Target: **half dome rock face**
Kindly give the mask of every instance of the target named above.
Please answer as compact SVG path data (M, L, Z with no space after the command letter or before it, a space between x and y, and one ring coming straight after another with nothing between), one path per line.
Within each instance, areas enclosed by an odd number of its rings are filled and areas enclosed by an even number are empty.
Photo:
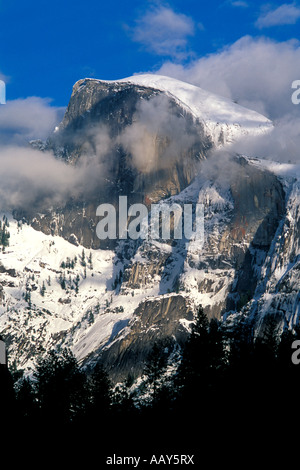
M107 171L113 185L117 185L118 192L122 191L127 194L134 193L138 199L144 200L146 195L151 199L174 194L186 187L195 175L195 163L206 155L207 150L212 146L211 139L203 132L203 124L199 122L195 124L190 114L171 97L159 90L126 82L110 83L92 80L84 80L76 83L64 120L57 132L58 142L67 142L68 153L66 159L73 161L83 156L100 158L103 171Z
M209 157L211 150L229 144L244 136L267 132L272 128L271 122L257 113L246 109L228 100L204 91L197 87L170 78L153 75L140 75L116 81L104 81L92 79L82 79L74 85L72 95L63 120L43 147L76 168L78 178L76 196L67 201L65 207L56 207L51 212L45 211L42 218L34 214L34 227L47 233L58 234L70 241L75 240L87 247L112 247L111 243L104 241L100 242L95 232L97 222L96 209L99 204L110 203L118 209L118 199L120 195L127 195L129 205L138 202L147 205L177 194L188 186L199 172L199 162Z

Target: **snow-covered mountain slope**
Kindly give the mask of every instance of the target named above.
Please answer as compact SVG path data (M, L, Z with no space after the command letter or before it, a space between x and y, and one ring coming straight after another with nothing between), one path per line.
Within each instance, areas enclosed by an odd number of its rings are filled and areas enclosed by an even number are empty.
M0 280L1 290L0 329L2 334L6 339L11 363L15 360L19 367L28 366L37 359L38 355L42 353L55 342L54 337L59 336L85 319L87 326L92 319L94 310L99 315L110 301L110 294L106 293L110 286L113 273L113 253L109 251L84 251L84 247L76 247L60 237L52 237L35 230L27 224L18 222L9 215L1 215L8 218L9 245L0 255Z
M202 304L208 316L230 320L243 311L260 322L268 310L281 315L290 326L299 321L299 204L299 184L294 166L282 166L244 156L228 156L227 149L222 155L222 147L241 137L269 131L273 126L269 120L230 101L179 81L155 75L141 75L110 82L91 79L81 80L75 84L68 108L61 125L41 150L52 150L68 164L76 166L82 157L94 161L104 156L100 166L94 167L96 187L87 200L67 201L65 206L29 214L27 219L32 225L16 220L9 214L1 214L0 243L7 242L6 230L10 233L9 244L0 254L0 333L7 343L9 362L27 370L34 365L38 357L54 346L68 346L85 366L102 359L116 380L140 373L149 348L155 339L168 339L179 344L187 335L198 306ZM96 235L96 208L101 202L117 204L119 195L128 195L128 205L136 202L145 204L151 217L151 204L204 204L204 243L194 240L120 240L103 247ZM153 127L153 155L156 165L147 172L133 165L132 149L120 144L120 136L139 139L141 134L135 132L142 104L165 100L167 95L167 119L176 124L179 135L174 136L165 122L160 121L161 128ZM109 151L96 153L105 127ZM192 143L188 148L172 145L172 140ZM212 156L213 143L221 148L216 160ZM153 120L160 119L159 108L153 107ZM143 153L149 143L147 139L139 148ZM107 163L106 171L103 179L103 163ZM163 165L166 154L168 165Z
M296 172L289 164L283 172L281 166L242 156L237 164L240 169L239 187L230 182L227 186L200 176L182 192L165 200L166 204L202 203L204 207L204 245L196 241L177 240L175 244L164 240L124 241L119 243L115 251L86 249L82 246L75 246L60 237L42 234L25 223L18 222L8 215L9 246L0 254L0 284L1 288L0 331L7 343L10 362L25 370L33 367L39 355L54 346L69 346L84 364L103 358L117 379L126 377L129 371L138 374L153 339L166 336L180 341L187 333L198 305L202 304L209 316L230 318L245 309L260 320L272 307L275 314L284 309L286 322L292 325L299 321L299 182L287 174ZM284 185L286 197L286 210L276 213L280 198L280 184ZM259 233L264 222L269 228L268 235Z
M10 364L29 371L33 368L38 358L53 346L68 346L73 350L79 360L83 360L95 350L111 344L120 331L124 331L129 321L140 304L150 299L170 296L170 293L164 296L161 291L161 274L154 277L149 276L149 284L137 287L123 281L121 276L127 264L121 261L125 248L121 246L118 254L108 250L87 250L82 246L75 246L60 237L47 235L37 231L27 224L18 222L9 214L1 214L1 220L6 219L10 243L0 255L0 331L6 342ZM164 251L166 256L170 255L170 247L158 245L159 255L163 261ZM138 250L133 258L133 264L143 257ZM166 294L171 283L167 281L162 291ZM175 262L175 275L178 270Z
M202 89L198 87L182 81L169 77L152 74L143 74L113 81L103 81L107 83L130 83L159 90L171 96L184 108L203 123L207 132L212 138L213 142L217 145L233 142L243 136L248 135L254 135L270 131L273 126L271 121L264 116L252 110L247 109L239 105L228 99Z
M287 327L292 328L299 324L300 318L300 203L300 165L280 163L248 157L248 162L257 168L266 169L276 175L281 181L285 189L286 197L286 210L280 222L264 262L259 268L258 283L253 298L245 307L242 312L255 319L258 331L263 322L265 315L272 314L276 317L282 328Z

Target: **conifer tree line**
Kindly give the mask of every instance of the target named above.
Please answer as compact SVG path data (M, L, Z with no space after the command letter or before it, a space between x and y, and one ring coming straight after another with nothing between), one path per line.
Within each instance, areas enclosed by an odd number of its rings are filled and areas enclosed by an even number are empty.
M83 370L69 349L52 350L38 362L35 372L30 378L22 377L16 372L11 372L1 365L1 415L25 427L32 426L38 429L50 426L61 429L108 429L107 439L117 432L116 428L122 428L123 423L135 430L162 422L169 430L183 428L189 421L201 426L207 426L214 429L215 423L235 423L238 430L239 423L253 420L253 416L259 416L267 422L275 418L277 409L286 405L292 395L299 391L300 381L300 368L291 361L293 340L300 339L300 329L284 330L279 336L277 320L271 314L266 318L264 334L255 339L253 326L246 317L229 331L224 329L219 321L213 319L209 321L201 306L189 337L178 356L178 368L170 367L170 350L164 341L155 343L145 364L143 377L137 386L130 375L125 382L113 387L106 369L100 364L89 370Z

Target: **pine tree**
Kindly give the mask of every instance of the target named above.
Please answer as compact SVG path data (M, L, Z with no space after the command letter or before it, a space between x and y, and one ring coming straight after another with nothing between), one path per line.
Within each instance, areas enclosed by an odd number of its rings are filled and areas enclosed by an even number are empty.
M92 371L89 381L89 418L98 421L100 417L102 419L107 417L111 408L112 400L112 385L107 372L102 364L98 363Z
M162 341L160 342L156 341L148 355L146 363L144 369L145 381L146 385L149 385L152 393L152 399L153 403L157 403L159 392L163 385L163 376L166 371L168 363L167 361L168 357L166 350L166 344Z
M85 253L84 249L82 250L81 259L81 264L84 268L86 266Z
M69 349L65 348L59 352L52 350L43 358L38 361L38 365L34 377L35 388L40 411L42 418L51 424L67 424L74 421L84 413L86 406L86 389L85 387L86 383L85 376L80 370L76 359Z
M114 388L112 396L112 412L115 418L117 416L123 420L124 418L132 421L134 417L135 417L137 413L137 409L135 406L133 398L135 393L131 391L131 387L133 384L134 380L129 376L124 382L119 384Z
M262 327L262 332L258 337L256 341L256 346L260 353L264 353L267 358L268 355L269 360L273 360L276 356L279 342L279 335L278 333L279 329L279 325L278 318L273 314L269 314L265 316Z
M80 278L78 274L77 275L74 282L75 284L75 289L76 295L79 291L79 286Z
M184 386L188 388L201 370L203 367L206 360L207 362L209 325L208 319L204 312L202 306L200 306L197 313L196 322L193 324L190 336L184 348L182 360L179 369L177 379L179 386Z
M60 285L63 290L66 288L66 283L65 276L64 272L63 274L61 273L59 277L59 281Z
M254 323L245 316L239 318L234 327L226 332L227 345L229 350L227 356L228 363L225 376L223 382L223 396L224 402L231 402L233 395L235 398L235 408L237 412L244 407L247 402L251 403L251 397L255 396L255 390L254 386L255 380L254 342ZM250 404L247 408L250 409ZM232 415L234 414L232 409Z
M91 270L93 269L92 254L92 253L91 251L88 259L89 265L89 266Z
M31 290L29 286L26 286L26 290L24 300L25 298L25 300L28 304L29 309L31 309L32 304L31 301Z
M45 294L46 288L44 280L41 288L40 291L40 292L43 297Z
M196 322L193 326L191 334L185 345L182 355L182 359L175 377L174 382L177 392L178 397L177 402L183 413L190 412L196 413L201 411L201 415L200 420L207 416L207 411L210 407L200 408L201 403L213 403L218 395L219 385L224 375L226 366L227 359L225 351L225 344L222 332L221 333L219 322L213 320L209 323L208 319L204 312L203 308L200 306L198 310Z
M26 426L29 424L36 424L37 414L38 410L38 406L35 392L33 384L29 378L23 377L18 384L16 396L17 402L17 408L19 416Z

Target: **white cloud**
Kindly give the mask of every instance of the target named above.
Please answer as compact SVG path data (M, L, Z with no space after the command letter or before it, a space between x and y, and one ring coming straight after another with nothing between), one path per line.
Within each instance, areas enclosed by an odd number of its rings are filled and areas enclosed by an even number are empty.
M159 5L151 8L140 18L136 22L133 32L133 40L142 44L149 51L162 56L170 56L176 58L182 58L188 56L187 45L188 43L187 38L195 33L195 25L193 20L189 17L183 14L174 12L170 7Z
M261 135L255 138L251 138L247 137L242 141L234 145L232 149L240 153L267 159L283 162L299 163L300 159L300 118L296 115L287 115L276 122L274 128L270 133Z
M113 144L110 140L105 127L94 128L88 137L95 143L82 148L83 153L76 165L67 164L65 160L56 158L52 151L41 151L30 146L23 146L19 143L0 144L0 197L2 210L10 210L14 208L29 210L33 208L43 210L53 206L64 204L71 198L89 197L97 189L112 167L114 162L111 148Z
M176 78L196 85L207 90L229 98L250 109L254 109L272 119L275 124L274 130L270 135L261 137L257 139L246 139L240 147L235 150L280 161L292 161L296 162L300 160L300 126L299 113L300 107L293 104L291 98L293 91L291 87L293 81L300 78L299 66L300 60L300 43L294 40L280 43L264 38L255 39L247 36L218 52L193 61L185 66L168 62L162 66L158 73Z
M9 101L4 105L0 106L0 144L23 144L33 139L46 139L54 129L55 125L60 121L64 109L55 107L50 105L50 100L37 97L31 97L24 99L18 99Z
M131 163L133 167L140 171L147 172L169 168L175 162L182 158L183 152L188 150L195 142L196 137L187 131L186 127L186 123L181 116L177 116L172 113L170 101L166 96L162 95L152 97L150 100L144 100L139 103L132 124L124 129L123 133L118 137L118 141L131 155Z
M278 25L288 25L296 23L300 17L300 8L295 5L295 3L290 4L284 4L280 6L274 10L269 11L260 15L255 24L257 28L261 29L270 27Z
M238 0L236 1L232 1L230 2L233 7L235 7L248 8L249 6L248 2L242 0Z
M49 152L45 152L17 146L0 147L0 188L1 208L5 210L10 210L16 208L30 209L35 205L42 208L47 208L52 205L64 202L73 193L77 179L77 171L72 167L57 159Z
M33 208L41 210L54 206L66 203L69 198L78 198L84 195L89 196L98 186L113 164L111 153L111 144L106 128L93 128L90 133L88 141L93 140L93 145L87 145L82 149L84 154L76 166L66 164L64 160L56 158L51 151L42 151L32 148L29 144L29 140L40 139L45 140L50 136L56 126L61 120L64 109L50 106L50 100L36 97L32 97L25 99L17 99L0 106L0 197L2 209L9 210L16 208L28 209Z

